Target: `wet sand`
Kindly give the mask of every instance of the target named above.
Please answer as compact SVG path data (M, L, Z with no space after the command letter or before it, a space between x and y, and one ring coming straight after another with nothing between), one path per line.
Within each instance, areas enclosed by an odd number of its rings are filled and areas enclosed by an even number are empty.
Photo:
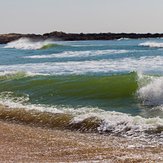
M73 132L65 130L63 131L37 127L26 125L19 124L15 124L10 122L0 121L0 162L77 162L81 161L92 162L96 161L99 162L125 162L123 163L132 162L163 162L163 146L155 144L155 145L145 142L135 141L137 140L128 141L127 139L90 133L85 133Z

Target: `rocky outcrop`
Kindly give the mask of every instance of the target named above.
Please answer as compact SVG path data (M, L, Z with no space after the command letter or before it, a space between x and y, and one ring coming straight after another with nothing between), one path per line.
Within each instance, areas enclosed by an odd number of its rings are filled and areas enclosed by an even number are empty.
M55 31L56 32L46 33L42 35L30 34L17 34L13 33L9 34L1 34L0 37L0 44L5 44L12 41L22 38L29 38L35 40L35 41L40 40L44 40L48 39L55 40L69 41L86 40L112 40L124 38L134 39L149 38L154 38L163 37L163 33L159 34L160 33L153 34L149 33L145 34L129 33L91 33L87 34L81 33L80 34L70 33L59 32Z
M0 35L0 44L5 44L9 42L14 41L21 38L29 38L35 40L43 40L43 36L42 35L28 34L18 34L12 33L14 34L10 33L12 34L4 34Z
M111 40L125 38L133 39L148 38L152 38L163 37L163 34L153 34L149 33L145 34L127 33L94 33L86 34L82 33L78 34L67 33L69 34L62 32L54 32L50 33L47 33L42 36L47 39L49 38L52 39L65 40L69 41L82 40Z

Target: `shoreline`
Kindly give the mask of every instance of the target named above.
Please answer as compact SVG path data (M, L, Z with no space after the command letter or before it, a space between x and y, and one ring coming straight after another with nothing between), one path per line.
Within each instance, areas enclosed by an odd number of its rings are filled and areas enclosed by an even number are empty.
M0 161L25 162L67 162L90 161L95 161L99 162L103 161L120 162L163 162L163 148L160 146L156 147L150 146L143 146L133 147L139 144L138 142L128 142L125 138L121 138L96 134L84 133L56 130L47 129L38 127L34 127L26 125L16 124L12 124L8 122L0 121Z
M110 162L136 162L163 162L163 146L157 144L139 140L132 140L125 138L113 136L106 135L102 135L95 133L82 133L78 131L62 130L54 129L50 128L40 127L30 124L21 124L17 122L13 122L0 119L0 162L11 162L9 161L18 162L72 162L85 161L90 162L94 161L99 162L105 161Z
M42 41L46 40L59 41L82 41L105 40L109 40L128 39L136 39L155 38L163 38L163 33L109 33L111 32L105 33L68 33L56 31L48 33L42 34L26 34L14 33L4 34L0 34L0 44L6 44L10 42L15 41L22 38L26 38L30 39L34 41Z

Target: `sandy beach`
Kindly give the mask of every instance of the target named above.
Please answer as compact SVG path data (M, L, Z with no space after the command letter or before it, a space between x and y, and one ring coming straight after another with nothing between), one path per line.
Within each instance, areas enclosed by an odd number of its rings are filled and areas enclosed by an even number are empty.
M96 134L73 132L65 130L63 131L59 130L36 127L30 125L15 124L8 122L0 121L0 162L78 162L82 161L91 162L126 162L124 163L131 162L163 162L163 148L161 145L153 144L148 144L147 142L143 142L134 140L130 141L124 138L121 138Z

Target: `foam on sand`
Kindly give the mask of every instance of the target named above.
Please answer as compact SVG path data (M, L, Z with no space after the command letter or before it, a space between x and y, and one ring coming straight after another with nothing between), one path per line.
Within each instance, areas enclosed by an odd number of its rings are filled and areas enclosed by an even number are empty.
M64 128L83 131L94 131L100 133L107 133L112 135L116 135L123 136L131 138L138 138L143 140L148 139L153 139L153 141L158 141L159 143L163 143L163 139L162 135L163 131L163 119L158 117L152 118L144 118L140 116L132 116L128 114L108 111L104 111L99 108L92 108L88 107L78 108L68 108L64 107L60 108L56 106L51 108L47 106L35 105L28 104L28 96L23 98L24 97L17 97L16 101L14 97L12 100L12 93L8 93L8 96L1 94L0 103L7 107L7 110L1 109L1 118L14 119L17 121L25 122L26 123L39 124L47 126L51 126L56 127L61 126ZM22 104L25 102L26 104Z

